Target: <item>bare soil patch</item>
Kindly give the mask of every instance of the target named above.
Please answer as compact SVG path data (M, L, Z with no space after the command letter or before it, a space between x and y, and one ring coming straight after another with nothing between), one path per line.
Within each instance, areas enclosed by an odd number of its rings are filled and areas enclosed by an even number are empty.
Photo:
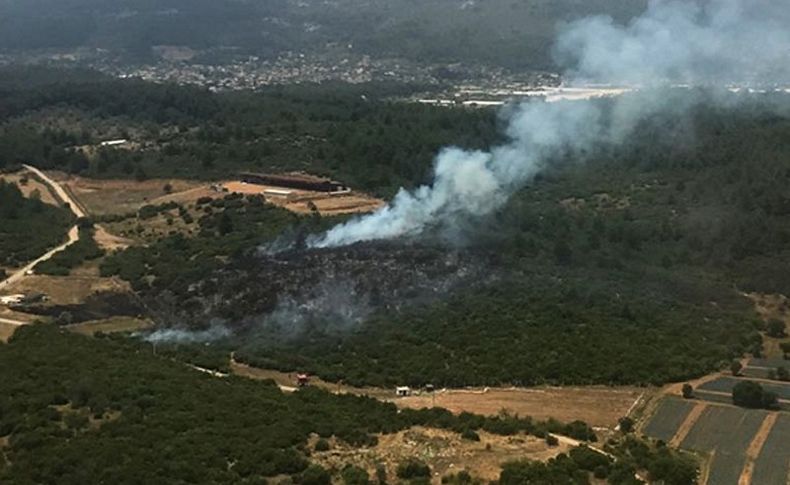
M18 327L18 326L8 323L0 322L0 341L7 342L14 333Z
M396 397L394 390L375 388L357 388L340 384L326 382L312 377L310 385L326 389L332 392L366 395L382 400L392 402L402 408L420 408L443 407L455 413L467 412L485 415L497 415L504 409L511 413L542 420L553 418L563 422L582 420L593 426L614 429L619 418L625 416L634 404L646 391L640 388L620 387L615 388L599 387L536 388L532 389L519 388L505 389L490 388L475 390L460 389L446 390L405 397ZM234 374L255 379L273 379L278 385L288 388L296 387L296 373L286 373L253 367L231 360L231 369Z
M25 171L22 171L11 174L0 175L0 179L17 185L24 196L29 198L33 196L34 193L37 193L41 201L47 204L58 206L59 202L55 199L47 186L41 183L31 176ZM23 184L22 181L26 176L27 182Z
M576 420L582 420L593 426L613 429L617 424L618 419L626 415L631 407L645 390L637 388L578 387L515 389L451 390L436 392L434 397L428 394L395 399L397 406L416 408L436 406L446 408L453 412L459 413L464 411L484 415L494 415L505 409L520 416L530 416L541 420L552 418L565 422Z
M96 276L68 276L64 277L56 276L33 275L23 278L8 291L14 293L43 293L49 297L49 303L56 305L75 305L83 302L92 295L103 292L127 292L131 291L128 283L116 278L103 278Z
M264 195L269 202L293 212L304 214L308 214L316 210L323 215L336 215L372 212L386 205L384 201L362 193L353 191L349 193L335 194L295 189L284 189L280 187L262 185L239 182L229 182L222 185L230 192L239 193L247 195ZM267 191L283 191L289 194L280 196L265 195Z
M85 207L89 213L98 215L111 214L124 214L138 210L141 206L151 203L166 194L164 189L166 185L170 186L173 193L181 192L204 186L202 182L174 179L154 179L143 181L112 179L92 179L62 174L54 175L58 181L74 194Z
M458 434L450 431L418 427L414 427L397 433L378 436L378 445L371 448L355 448L333 439L330 451L313 453L311 459L329 469L340 471L345 464L352 464L365 469L374 478L377 464L386 466L388 477L394 480L398 464L410 458L418 458L429 464L434 474L432 483L441 483L442 476L463 470L486 481L499 479L501 463L522 459L545 461L569 450L569 445L561 444L555 447L548 447L544 440L522 434L507 437L480 432L480 442L462 440ZM313 438L311 445L317 440Z

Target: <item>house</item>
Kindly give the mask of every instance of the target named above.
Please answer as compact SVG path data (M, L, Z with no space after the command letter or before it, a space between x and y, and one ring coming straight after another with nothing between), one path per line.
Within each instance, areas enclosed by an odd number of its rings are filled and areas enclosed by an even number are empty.
M407 386L398 386L400 387L396 387L396 396L401 397L407 397L411 395L412 394L412 390Z
M308 374L304 373L300 373L296 375L297 379L297 383L298 387L304 387L308 385L309 385L310 376Z
M0 296L0 304L7 306L12 305L17 305L23 303L25 300L25 295L21 294L12 294L14 295Z

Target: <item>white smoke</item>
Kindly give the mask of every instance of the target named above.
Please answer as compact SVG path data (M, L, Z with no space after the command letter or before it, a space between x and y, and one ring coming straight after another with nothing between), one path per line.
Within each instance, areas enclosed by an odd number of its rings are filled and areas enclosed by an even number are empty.
M221 324L214 324L206 330L190 330L170 328L163 328L143 336L143 340L148 342L157 344L162 343L202 343L209 342L232 336L232 331L228 328Z
M772 82L787 81L790 67L790 0L712 0L703 2L651 1L647 12L627 25L618 25L609 17L593 17L570 24L561 29L556 48L557 59L570 66L565 78L639 86L641 91L615 99L611 114L604 115L602 104L594 100L552 103L537 101L523 103L511 112L507 134L510 142L486 152L448 148L441 151L435 161L433 183L410 192L402 188L389 205L372 214L351 220L307 241L311 247L341 246L356 242L418 235L434 225L451 230L471 217L489 214L504 204L513 192L530 182L554 156L584 152L599 142L620 143L647 115L668 109L681 110L686 106L663 98L667 93L644 89L675 84L721 86L733 83Z

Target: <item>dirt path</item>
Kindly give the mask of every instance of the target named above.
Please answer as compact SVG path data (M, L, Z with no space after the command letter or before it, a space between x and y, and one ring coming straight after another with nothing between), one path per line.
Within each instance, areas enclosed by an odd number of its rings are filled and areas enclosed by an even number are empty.
M767 415L749 446L746 452L746 461L737 485L750 485L752 482L752 475L754 470L755 462L759 455L778 417L778 413L773 412Z
M12 274L6 279L0 282L0 289L2 289L12 285L22 279L38 264L49 259L56 254L64 250L69 246L78 241L79 237L79 231L77 226L73 226L68 233L68 241L49 251L43 255Z
M81 218L86 216L85 212L80 207L78 203L74 200L72 198L63 187L45 174L41 170L29 165L23 165L23 167L37 176L53 190L60 199L69 205L70 210L74 213L76 217Z
M707 403L703 402L699 402L690 412L689 414L678 429L675 435L669 442L670 447L678 448L699 418L707 407Z

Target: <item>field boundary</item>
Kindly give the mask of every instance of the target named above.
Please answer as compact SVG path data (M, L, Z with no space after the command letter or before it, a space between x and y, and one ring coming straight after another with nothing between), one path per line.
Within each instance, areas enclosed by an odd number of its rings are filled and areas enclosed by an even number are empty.
M755 463L760 454L765 443L779 416L778 412L772 412L767 415L755 435L746 452L746 460L737 485L750 485L752 482L752 476L754 471Z
M698 402L686 417L669 443L669 446L678 448L683 441L694 426L702 414L708 406L708 404L704 402Z

